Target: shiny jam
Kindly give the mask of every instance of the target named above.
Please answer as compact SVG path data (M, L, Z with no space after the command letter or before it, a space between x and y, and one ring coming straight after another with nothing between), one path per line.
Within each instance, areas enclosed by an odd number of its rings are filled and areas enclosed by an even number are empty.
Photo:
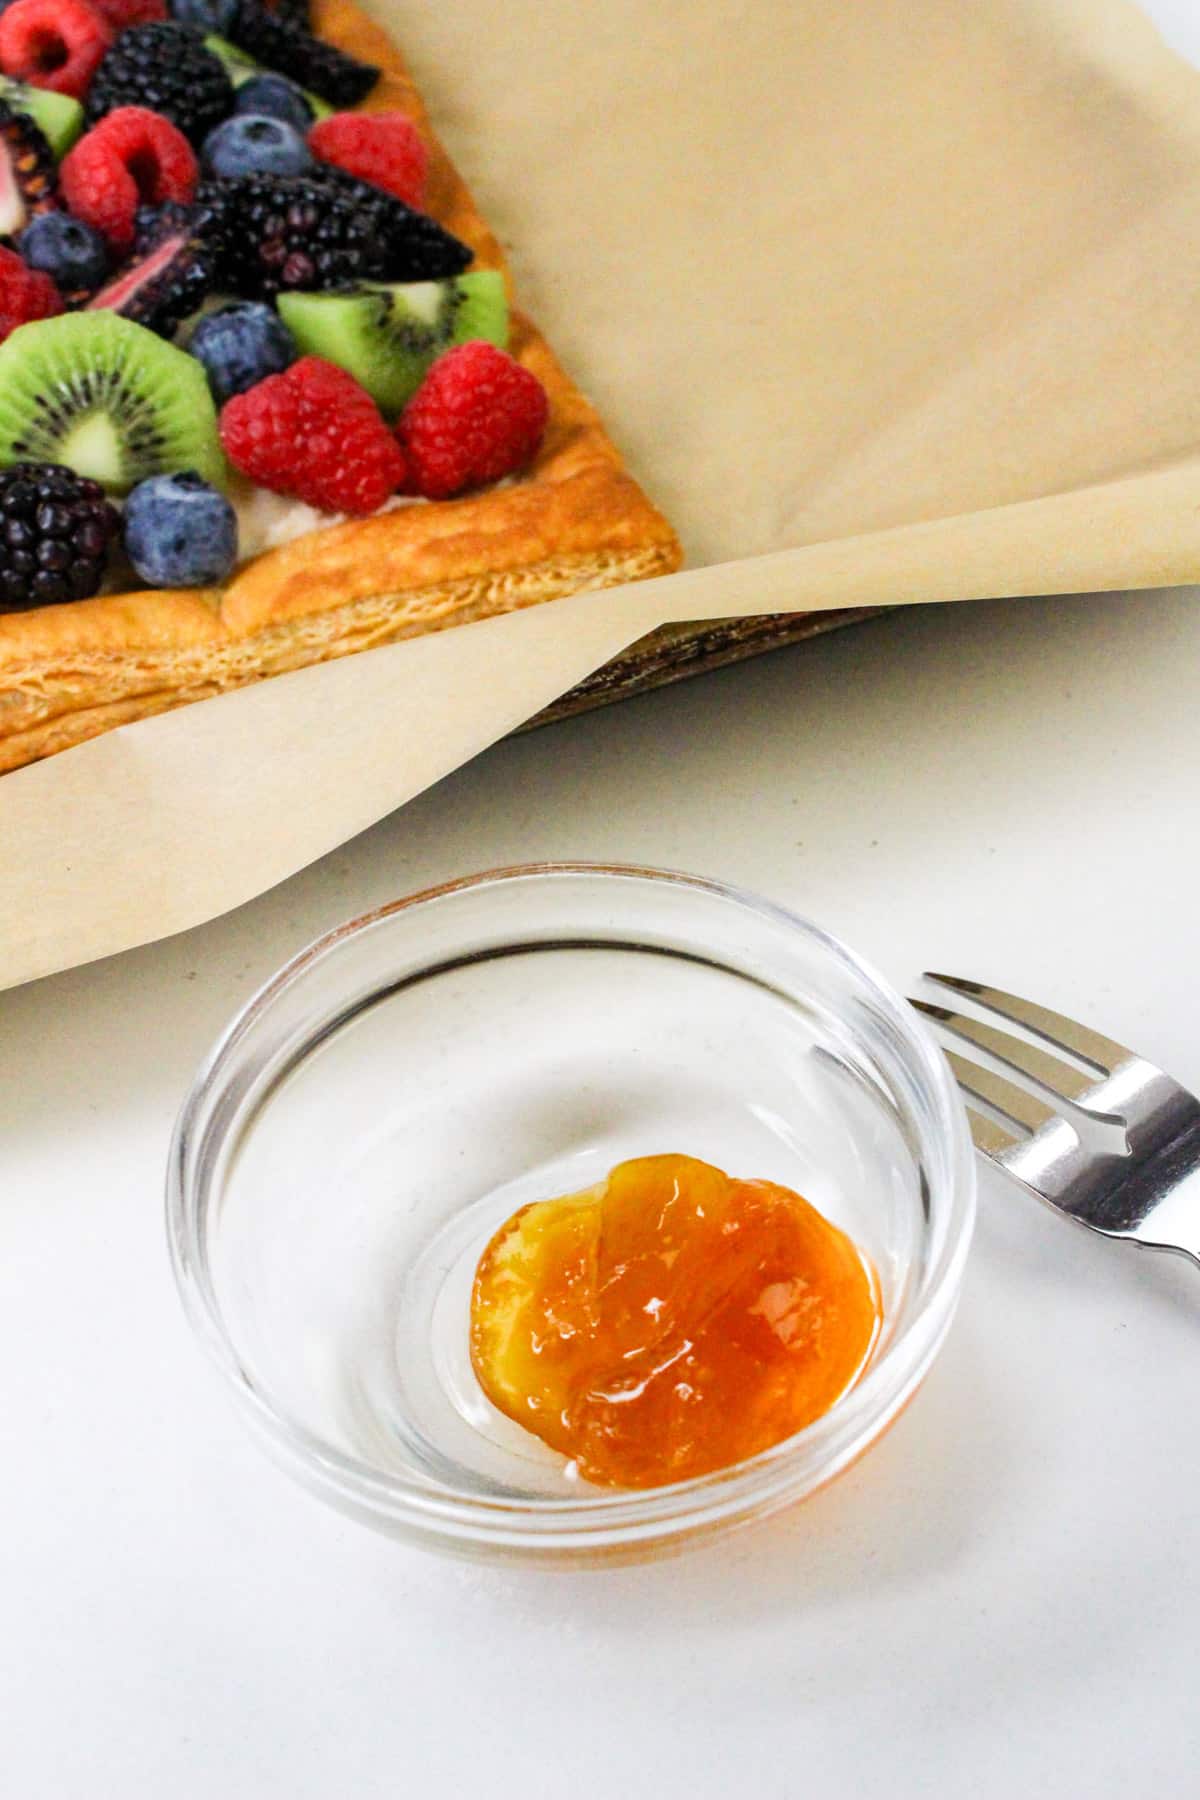
M477 1266L471 1305L471 1356L477 1378L491 1403L571 1461L592 1483L641 1489L726 1468L775 1444L824 1414L860 1373L880 1325L876 1280L853 1242L800 1196L771 1182L736 1179L697 1159L672 1153L623 1162L595 1189L523 1207L494 1236Z

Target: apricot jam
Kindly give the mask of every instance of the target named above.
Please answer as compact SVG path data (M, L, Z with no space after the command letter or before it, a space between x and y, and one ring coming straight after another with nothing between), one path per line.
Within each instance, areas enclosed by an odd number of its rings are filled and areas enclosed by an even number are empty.
M721 1469L766 1449L824 1414L859 1374L881 1320L875 1280L852 1241L797 1194L771 1182L736 1179L697 1159L671 1153L621 1163L595 1189L522 1207L495 1235L478 1264L471 1303L471 1356L477 1378L491 1403L567 1458L593 1483L634 1488L655 1486Z

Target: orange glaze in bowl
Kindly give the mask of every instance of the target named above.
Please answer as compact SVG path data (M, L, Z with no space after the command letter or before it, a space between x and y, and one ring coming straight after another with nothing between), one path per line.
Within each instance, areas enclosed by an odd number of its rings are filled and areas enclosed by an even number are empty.
M878 1284L855 1244L799 1195L772 1182L737 1179L698 1159L672 1153L624 1162L593 1189L519 1209L492 1238L475 1271L470 1324L472 1365L485 1394L495 1406L570 1460L591 1483L632 1488L651 1487L710 1473L761 1452L822 1416L856 1379L879 1332Z

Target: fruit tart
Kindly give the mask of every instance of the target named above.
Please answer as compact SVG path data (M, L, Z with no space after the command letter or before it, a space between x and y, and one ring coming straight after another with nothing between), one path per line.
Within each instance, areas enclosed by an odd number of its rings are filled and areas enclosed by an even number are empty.
M565 595L671 571L681 560L675 533L631 479L595 412L562 371L533 325L512 307L503 256L438 142L395 48L345 0L239 0L10 0L0 7L0 771L64 749L110 728L289 669Z

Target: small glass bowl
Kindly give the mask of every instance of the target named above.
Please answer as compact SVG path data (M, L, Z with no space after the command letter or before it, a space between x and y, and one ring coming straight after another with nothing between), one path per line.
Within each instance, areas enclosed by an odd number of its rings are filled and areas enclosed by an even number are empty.
M702 879L641 868L545 865L490 872L397 902L332 931L289 963L244 1007L200 1069L178 1119L168 1167L168 1225L173 1265L186 1312L270 1453L320 1496L383 1531L462 1554L587 1563L655 1553L764 1516L811 1493L853 1462L899 1412L928 1369L954 1314L974 1217L974 1165L964 1114L944 1061L912 1011L854 955L813 925L763 900ZM648 1491L598 1490L487 1403L474 1378L466 1346L474 1264L495 1230L519 1205L588 1187L626 1157L672 1151L703 1158L738 1176L774 1179L803 1194L855 1239L879 1277L884 1323L862 1374L826 1416L768 1451L720 1473Z

